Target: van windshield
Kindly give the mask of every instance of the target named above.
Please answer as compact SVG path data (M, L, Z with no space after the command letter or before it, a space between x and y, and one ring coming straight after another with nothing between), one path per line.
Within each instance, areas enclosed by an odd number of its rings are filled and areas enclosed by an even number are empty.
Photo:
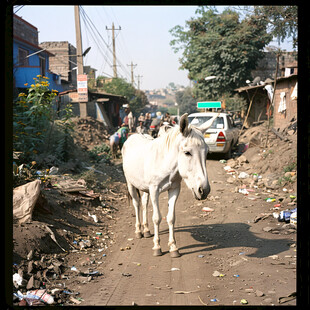
M213 116L198 116L194 117L188 116L189 124L196 125L194 126L199 126L209 120ZM217 117L210 128L213 129L224 128L224 121L223 117Z

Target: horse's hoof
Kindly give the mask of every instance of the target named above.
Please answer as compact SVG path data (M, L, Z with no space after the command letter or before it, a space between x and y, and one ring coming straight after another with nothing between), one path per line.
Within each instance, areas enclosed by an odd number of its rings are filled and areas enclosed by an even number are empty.
M178 250L174 250L176 251L172 251L170 252L171 258L176 258L181 256L181 255Z
M142 233L140 232L136 232L135 235L137 239L141 239L142 237Z
M145 231L143 234L144 238L148 238L152 237L152 236L150 232L151 231Z
M153 256L162 256L162 252L160 248L158 249L153 250Z

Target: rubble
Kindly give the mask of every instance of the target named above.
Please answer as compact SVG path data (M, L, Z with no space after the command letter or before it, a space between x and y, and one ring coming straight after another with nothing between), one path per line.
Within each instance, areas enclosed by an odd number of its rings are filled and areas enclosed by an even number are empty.
M81 177L74 178L70 175L64 174L51 175L48 182L40 185L40 180L25 184L24 187L37 183L37 198L31 206L31 215L24 221L15 221L13 227L13 271L14 305L42 305L47 302L26 295L32 290L44 290L54 298L53 305L76 305L81 302L77 292L68 293L71 285L77 281L83 284L92 281L96 277L103 277L101 270L102 259L106 256L106 252L110 245L114 243L113 231L111 229L120 204L127 203L125 183L117 182L111 183L111 180L116 179L120 180L121 171L114 167L98 164L99 169L105 173L92 176L97 181L90 191L88 187L88 179ZM73 264L69 259L75 259L77 271L71 270ZM81 264L81 258L85 258Z

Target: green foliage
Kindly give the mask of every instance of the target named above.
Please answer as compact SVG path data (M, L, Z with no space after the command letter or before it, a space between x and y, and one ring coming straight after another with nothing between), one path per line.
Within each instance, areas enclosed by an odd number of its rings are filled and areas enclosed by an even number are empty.
M176 101L178 104L180 111L179 110L180 115L184 114L185 113L192 113L197 112L197 103L193 96L192 91L193 90L189 87L188 87L183 91L178 91L175 96L176 96Z
M63 161L66 162L70 159L70 154L74 143L73 140L72 135L74 127L73 123L71 119L73 117L72 106L69 102L64 109L64 115L62 119L57 122L57 128L62 134L59 139L57 144L56 151L58 158Z
M96 146L91 150L89 152L90 158L96 162L98 162L103 161L109 163L112 156L110 149L110 147L104 143L100 144L102 145Z
M268 29L269 33L273 36L277 38L279 44L284 41L284 39L292 37L293 41L293 48L297 48L298 38L298 6L278 6L254 6L254 11L251 13L258 19L266 21L268 24Z
M220 101L225 102L227 112L228 111L239 111L244 107L248 104L247 103L245 99L238 94L231 95L231 93L223 93Z
M293 161L286 166L283 167L283 170L286 174L286 172L290 172L294 170L296 170L297 164L297 163L295 160Z
M147 98L144 92L139 90L136 90L131 84L126 82L124 79L120 78L114 78L109 82L107 82L103 84L102 88L105 92L126 97L130 105L130 107L133 113L138 114L140 113L148 102Z
M49 79L38 74L37 78L34 78L34 82L28 90L28 93L20 93L17 100L13 104L13 150L16 151L22 152L22 156L26 162L33 154L38 154L38 149L43 143L48 134L53 116L52 101L55 96L57 91L53 90L51 92L48 88L49 84L46 79Z
M186 22L187 30L180 26L176 26L169 31L176 38L170 42L174 52L183 51L182 58L180 59L181 69L185 69L189 71L188 77L194 81L193 95L199 100L219 100L223 93L231 93L236 88L243 85L247 79L251 76L251 71L256 67L258 60L263 57L263 49L271 40L273 37L266 32L267 21L254 18L253 16L248 16L241 21L239 19L239 14L231 9L227 9L218 15L216 9L201 7L196 12L197 16ZM207 81L204 78L210 76L216 76L215 79Z

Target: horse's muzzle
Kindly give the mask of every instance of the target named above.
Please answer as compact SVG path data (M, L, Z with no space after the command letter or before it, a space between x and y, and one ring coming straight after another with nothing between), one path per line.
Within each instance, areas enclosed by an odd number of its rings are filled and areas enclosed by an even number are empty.
M196 199L199 200L205 200L210 192L210 188L209 184L206 188L200 187L199 187L197 191L193 190L192 190Z

